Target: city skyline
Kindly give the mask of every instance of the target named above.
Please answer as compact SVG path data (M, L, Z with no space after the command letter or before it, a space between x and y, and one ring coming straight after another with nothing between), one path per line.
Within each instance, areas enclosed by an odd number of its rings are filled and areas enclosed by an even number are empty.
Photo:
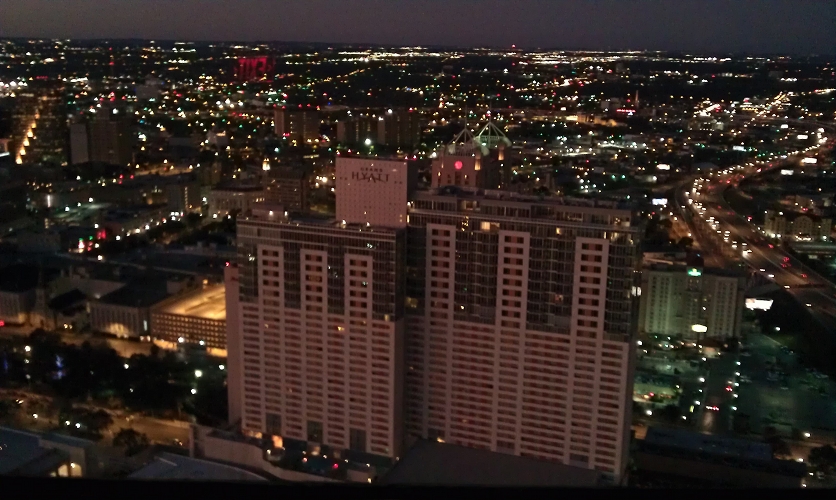
M469 0L422 0L417 2L362 0L300 2L293 0L278 5L260 0L239 1L233 12L229 4L202 0L186 0L173 4L156 0L119 4L101 0L69 0L61 2L6 0L0 7L0 15L5 21L0 37L96 39L152 39L206 41L275 41L308 43L509 47L578 50L640 50L792 54L833 54L836 46L836 4L823 2L796 2L781 0L742 3L717 0L694 2L613 1L587 2L524 0L512 3L499 0L476 2ZM791 33L804 33L804 36L785 36ZM192 22L196 16L203 22Z

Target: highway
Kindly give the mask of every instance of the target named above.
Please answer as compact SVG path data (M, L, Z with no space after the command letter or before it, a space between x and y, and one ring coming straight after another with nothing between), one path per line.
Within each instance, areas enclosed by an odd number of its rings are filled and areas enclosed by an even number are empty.
M678 210L690 224L704 251L722 255L727 262L742 261L754 272L788 291L800 304L807 305L809 311L817 321L830 330L836 330L836 286L781 249L777 241L769 241L757 227L733 210L727 202L724 195L727 189L735 187L748 176L770 169L785 167L799 160L800 154L782 159L748 164L709 174L708 178L688 180L680 185L675 197L675 204Z

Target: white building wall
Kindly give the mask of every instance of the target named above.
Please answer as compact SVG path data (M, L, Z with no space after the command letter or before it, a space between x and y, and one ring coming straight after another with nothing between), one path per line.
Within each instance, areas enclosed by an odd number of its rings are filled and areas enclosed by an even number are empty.
M336 190L337 194L336 209L336 218L351 223L369 224L373 226L394 227L405 227L407 223L408 167L407 161L380 160L369 158L352 158L338 157L336 164Z

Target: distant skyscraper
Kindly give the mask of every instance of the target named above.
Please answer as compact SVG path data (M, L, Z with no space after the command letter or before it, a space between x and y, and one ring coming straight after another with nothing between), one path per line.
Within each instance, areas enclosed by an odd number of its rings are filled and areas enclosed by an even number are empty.
M67 160L67 122L66 101L64 95L64 83L50 83L32 84L24 90L18 92L12 104L12 134L14 154L16 163L40 163L65 164Z
M417 111L410 109L389 110L380 113L364 114L349 117L337 123L337 140L340 144L351 145L367 145L371 144L405 148L412 148L420 143L422 130L421 116Z
M304 212L308 210L308 201L309 183L308 172L302 165L292 167L273 167L265 177L265 202L282 205L285 210Z
M274 131L277 136L286 138L290 145L300 146L312 143L318 140L320 135L320 116L317 110L309 108L302 108L296 109L282 108L275 110L274 117Z
M74 165L88 162L90 161L89 152L90 146L86 123L73 123L70 127L70 146L71 164Z
M111 110L105 108L88 124L90 147L90 157L91 161L123 166L130 164L132 160L132 147L133 143L131 135L129 119L125 116L121 115L119 110L115 108Z

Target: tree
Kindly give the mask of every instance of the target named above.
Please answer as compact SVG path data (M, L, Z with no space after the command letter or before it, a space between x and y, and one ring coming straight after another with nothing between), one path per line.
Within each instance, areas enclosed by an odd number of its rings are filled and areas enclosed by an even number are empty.
M836 448L830 445L825 445L823 446L812 449L809 454L808 461L810 465L816 472L820 472L828 477L836 472Z
M685 248L689 248L693 246L694 242L693 238L687 237L681 237L676 245Z
M114 437L112 446L125 448L125 454L128 456L132 456L140 452L144 449L150 446L150 440L146 434L137 432L137 431L131 428L123 428Z

